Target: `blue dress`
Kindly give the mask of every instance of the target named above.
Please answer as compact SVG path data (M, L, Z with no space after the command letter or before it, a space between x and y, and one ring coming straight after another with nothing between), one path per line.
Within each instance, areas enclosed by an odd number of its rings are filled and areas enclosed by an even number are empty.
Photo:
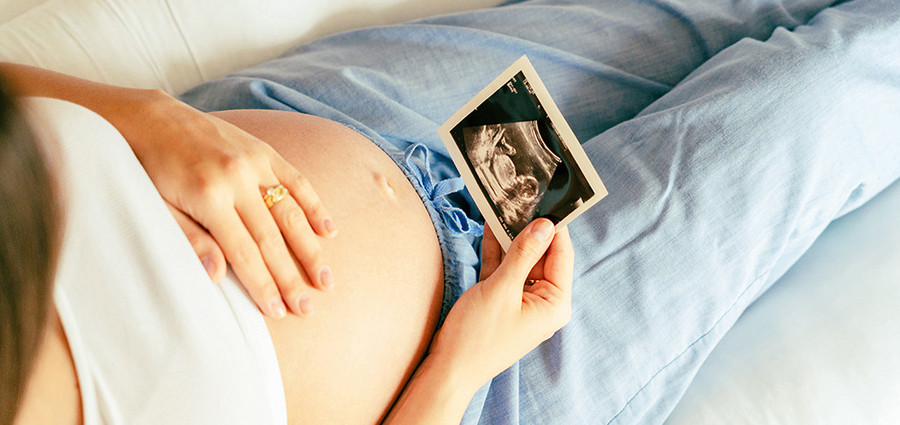
M479 391L471 402L462 423L650 424L663 422L710 351L743 311L796 261L831 221L859 206L898 178L900 167L900 2L859 0L833 5L828 1L664 1L519 1L496 8L437 17L400 25L347 32L297 47L281 58L202 85L183 95L184 100L202 110L257 108L298 111L342 122L369 138L394 159L419 192L434 221L444 255L446 284L443 316L461 292L476 282L481 218L464 189L435 129L521 55L527 54L611 193L569 226L576 252L572 321L565 327Z

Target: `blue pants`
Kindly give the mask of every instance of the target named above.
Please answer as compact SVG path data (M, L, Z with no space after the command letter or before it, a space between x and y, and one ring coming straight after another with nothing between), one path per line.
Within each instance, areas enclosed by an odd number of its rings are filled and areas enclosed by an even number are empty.
M476 279L478 241L466 219L480 219L468 196L435 189L458 176L436 132L437 127L519 56L528 54L611 194L569 226L577 254L571 323L483 388L471 402L463 423L520 423L601 424L662 423L705 358L743 310L791 266L832 220L864 203L900 176L900 3L893 1L857 0L833 6L826 1L717 1L554 1L530 1L394 26L349 32L299 47L285 57L196 88L183 98L200 109L269 108L302 111L346 123L382 146L410 176L433 216L445 254L446 307ZM430 162L421 158L422 146L432 153Z

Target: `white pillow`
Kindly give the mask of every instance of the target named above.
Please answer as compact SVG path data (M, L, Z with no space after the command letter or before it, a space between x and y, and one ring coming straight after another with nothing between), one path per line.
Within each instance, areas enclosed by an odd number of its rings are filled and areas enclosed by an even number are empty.
M98 81L133 87L158 88L177 94L199 83L260 62L278 55L301 41L352 28L398 22L441 13L498 5L501 0L457 0L452 2L405 0L350 0L338 2L331 0L27 0L25 4L41 4L22 14L23 5L1 4L0 16L16 16L0 26L0 60L38 66Z
M0 0L0 23L4 23L29 10L47 1L48 0Z

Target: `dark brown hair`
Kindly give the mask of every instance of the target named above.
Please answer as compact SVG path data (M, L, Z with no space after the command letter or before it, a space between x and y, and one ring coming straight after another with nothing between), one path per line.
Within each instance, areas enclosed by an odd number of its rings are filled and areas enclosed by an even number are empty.
M56 198L55 184L44 157L42 149L7 87L0 79L0 425L12 424L47 320L60 231L59 210Z

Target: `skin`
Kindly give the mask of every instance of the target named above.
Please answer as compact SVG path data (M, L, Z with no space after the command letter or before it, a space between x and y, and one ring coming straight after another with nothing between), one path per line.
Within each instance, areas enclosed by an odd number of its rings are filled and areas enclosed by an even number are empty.
M504 255L490 231L486 230L482 251L482 280L461 296L439 332L433 338L443 290L441 250L430 217L409 182L393 162L367 139L335 122L295 113L268 111L230 111L209 116L158 93L77 82L78 91L70 87L48 93L37 83L39 94L66 99L87 95L81 102L114 123L135 150L157 187L169 180L169 193L186 193L181 205L203 204L218 192L231 205L248 181L254 182L254 202L261 202L257 172L285 160L286 168L303 170L303 180L320 195L323 208L302 206L288 198L269 209L270 218L285 235L282 247L292 246L294 267L299 261L306 272L326 263L333 269L332 286L313 279L302 279L285 288L273 280L259 287L259 278L273 278L265 269L257 275L252 267L236 273L266 317L283 378L289 423L385 423L389 424L458 423L473 392L563 326L570 315L573 252L566 229L557 230L547 219L538 219L524 229ZM80 397L69 347L58 319L52 319L43 342L17 418L17 424L48 423L41 413L54 412L52 423L81 424ZM209 230L200 213L175 204L160 190L201 259L199 245L212 244L235 266L230 250L221 246L233 233ZM306 210L321 211L331 211L340 233L329 238L314 234ZM276 294L298 314L279 319L259 289ZM197 159L189 168L199 179L216 184L191 186L193 181L178 173L186 159ZM268 252L266 238L248 238L241 245ZM142 144L154 139L155 132L172 135L155 146ZM231 232L260 232L253 221ZM134 111L152 111L147 115L136 115ZM271 144L259 148L260 138ZM527 278L537 282L523 286Z
M275 347L285 391L288 419L291 424L350 423L375 423L383 418L424 355L435 330L443 292L442 257L434 227L422 202L402 172L380 149L357 133L331 121L302 114L272 111L229 111L215 115L270 143L280 154L304 173L320 194L342 232L337 237L321 240L321 258L333 267L336 284L332 291L309 291L314 313L291 315L281 319L265 317ZM54 374L74 383L74 369L61 326L52 326L35 369L32 390L26 393L20 423L47 423L37 419L42 412L54 411L71 419L60 423L80 422L77 385L53 385ZM70 406L63 413L50 406Z
M76 103L94 111L109 121L126 139L189 239L212 279L217 282L225 276L227 261L262 312L272 317L283 317L289 312L300 315L312 305L307 294L310 285L324 291L334 286L332 267L321 260L319 240L336 236L338 229L307 178L267 144L237 127L212 115L202 113L161 91L124 88L81 79L47 70L15 64L0 63L0 74L15 88L18 95L52 97ZM276 209L268 209L263 200L264 189L282 183L292 195ZM302 267L298 267L293 258L299 259Z
M286 393L289 420L293 423L373 423L383 417L424 354L434 332L443 292L442 257L434 227L418 195L394 162L372 143L355 132L328 120L295 113L271 111L230 111L215 114L270 144L309 178L341 230L339 236L321 242L323 259L334 268L336 284L332 291L310 293L316 313L303 317L289 316L280 320L267 319L267 323L275 345Z
M495 236L486 227L482 245L481 281L465 292L454 305L429 349L428 354L407 385L387 419L387 424L459 424L470 400L478 389L564 326L571 316L571 295L574 253L567 229L556 229L548 219L538 219L529 224L514 240L504 255ZM527 278L532 284L523 285Z

